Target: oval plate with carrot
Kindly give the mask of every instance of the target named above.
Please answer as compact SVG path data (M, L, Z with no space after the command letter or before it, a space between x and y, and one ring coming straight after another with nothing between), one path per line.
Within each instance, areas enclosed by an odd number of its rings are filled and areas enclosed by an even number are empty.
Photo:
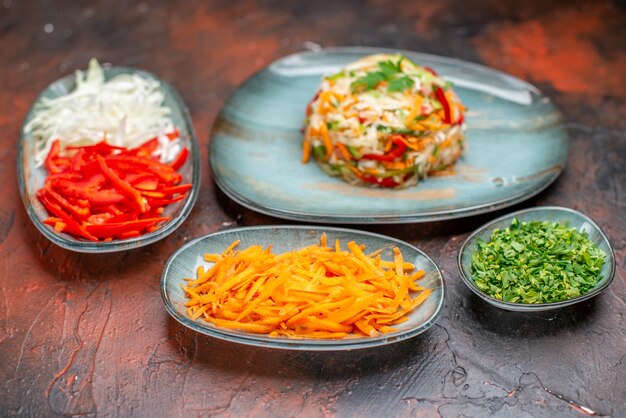
M330 351L373 347L401 341L419 335L435 323L441 311L445 292L441 272L437 266L424 252L405 242L381 235L341 228L298 226L264 226L230 229L201 237L180 248L168 261L161 277L161 293L167 311L181 324L203 334L228 341L256 346L297 350Z

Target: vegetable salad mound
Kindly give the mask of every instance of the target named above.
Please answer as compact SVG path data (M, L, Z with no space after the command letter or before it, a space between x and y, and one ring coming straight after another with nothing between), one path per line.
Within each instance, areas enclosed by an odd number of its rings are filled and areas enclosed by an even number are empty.
M430 174L446 170L457 161L463 150L464 116L465 108L452 89L452 84L439 77L431 68L419 66L400 54L379 54L365 57L347 66L339 72L324 79L316 95L307 107L307 115L304 135L303 162L307 162L312 155L324 171L331 175L339 177L352 184L391 188L401 188L417 184L419 180Z

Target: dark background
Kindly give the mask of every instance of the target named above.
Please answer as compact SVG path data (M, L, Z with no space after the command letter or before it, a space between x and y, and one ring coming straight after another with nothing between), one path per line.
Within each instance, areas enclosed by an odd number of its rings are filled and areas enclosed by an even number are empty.
M454 0L320 2L316 1L206 2L54 1L0 0L0 333L0 416L239 416L505 416L522 417L585 416L575 403L603 415L626 417L626 269L626 12L622 3L582 1L473 2ZM173 322L163 308L158 288L161 271L169 255L191 238L233 226L285 223L238 207L217 191L210 176L207 153L211 126L223 102L246 78L276 58L314 46L359 45L399 48L450 56L491 66L530 81L549 95L564 113L571 139L569 162L563 174L546 192L510 210L539 205L559 205L575 208L594 218L613 242L617 261L616 281L601 295L577 307L535 315L508 313L491 308L472 295L462 284L455 265L457 251L466 236L483 223L509 210L453 221L424 224L360 227L406 240L424 249L442 268L448 291L443 316L426 334L393 346L354 352L317 354L274 351L229 344L194 333ZM167 80L178 89L190 109L201 144L204 169L199 199L190 217L172 236L147 248L104 256L72 254L49 243L30 223L18 196L15 160L20 125L35 96L50 82L87 64L91 57L117 65L141 67Z

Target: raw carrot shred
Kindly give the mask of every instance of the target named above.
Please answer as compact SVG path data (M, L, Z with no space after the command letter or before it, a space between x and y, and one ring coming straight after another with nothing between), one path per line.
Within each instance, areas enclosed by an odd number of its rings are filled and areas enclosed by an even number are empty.
M395 331L393 326L408 320L408 315L428 298L431 291L414 283L425 275L423 270L416 270L414 265L404 260L400 249L392 248L393 260L382 260L383 250L366 255L364 246L351 241L345 250L337 239L330 248L325 233L318 244L281 254L273 254L271 247L252 246L242 250L236 248L240 241L235 241L220 254L206 254L203 260L214 264L196 268L196 278L186 278L186 284L181 286L188 299L186 304L188 316L193 319L202 319L217 326L247 332L265 334L276 337L333 339L372 336Z

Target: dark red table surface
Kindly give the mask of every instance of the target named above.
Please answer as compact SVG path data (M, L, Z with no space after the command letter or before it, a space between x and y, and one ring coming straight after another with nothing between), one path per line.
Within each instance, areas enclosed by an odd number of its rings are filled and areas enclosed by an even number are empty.
M96 2L0 0L0 412L1 416L165 416L491 416L585 416L575 403L603 415L626 417L626 269L626 9L623 3L585 1L471 2L452 0L315 2L295 1L227 2L212 1ZM424 249L442 268L448 292L443 314L435 326L417 338L388 347L341 353L286 352L240 346L199 335L180 326L165 313L159 292L159 278L166 260L176 249L194 237L234 226L285 223L244 209L219 193L212 180L207 160L211 126L224 100L249 76L278 57L313 46L362 45L408 49L454 57L491 66L527 80L543 89L563 111L572 141L568 164L560 178L539 196L507 210L455 221L391 226L355 226L406 240ZM109 255L80 255L53 246L30 224L18 195L15 160L20 125L35 96L50 82L87 64L91 56L118 65L139 67L155 73L176 86L190 109L201 144L203 167L201 195L189 219L170 237L146 248ZM466 235L485 222L510 210L539 205L558 205L576 208L595 219L614 244L618 272L612 285L599 297L575 307L536 315L507 313L490 307L469 292L459 278L455 257Z

